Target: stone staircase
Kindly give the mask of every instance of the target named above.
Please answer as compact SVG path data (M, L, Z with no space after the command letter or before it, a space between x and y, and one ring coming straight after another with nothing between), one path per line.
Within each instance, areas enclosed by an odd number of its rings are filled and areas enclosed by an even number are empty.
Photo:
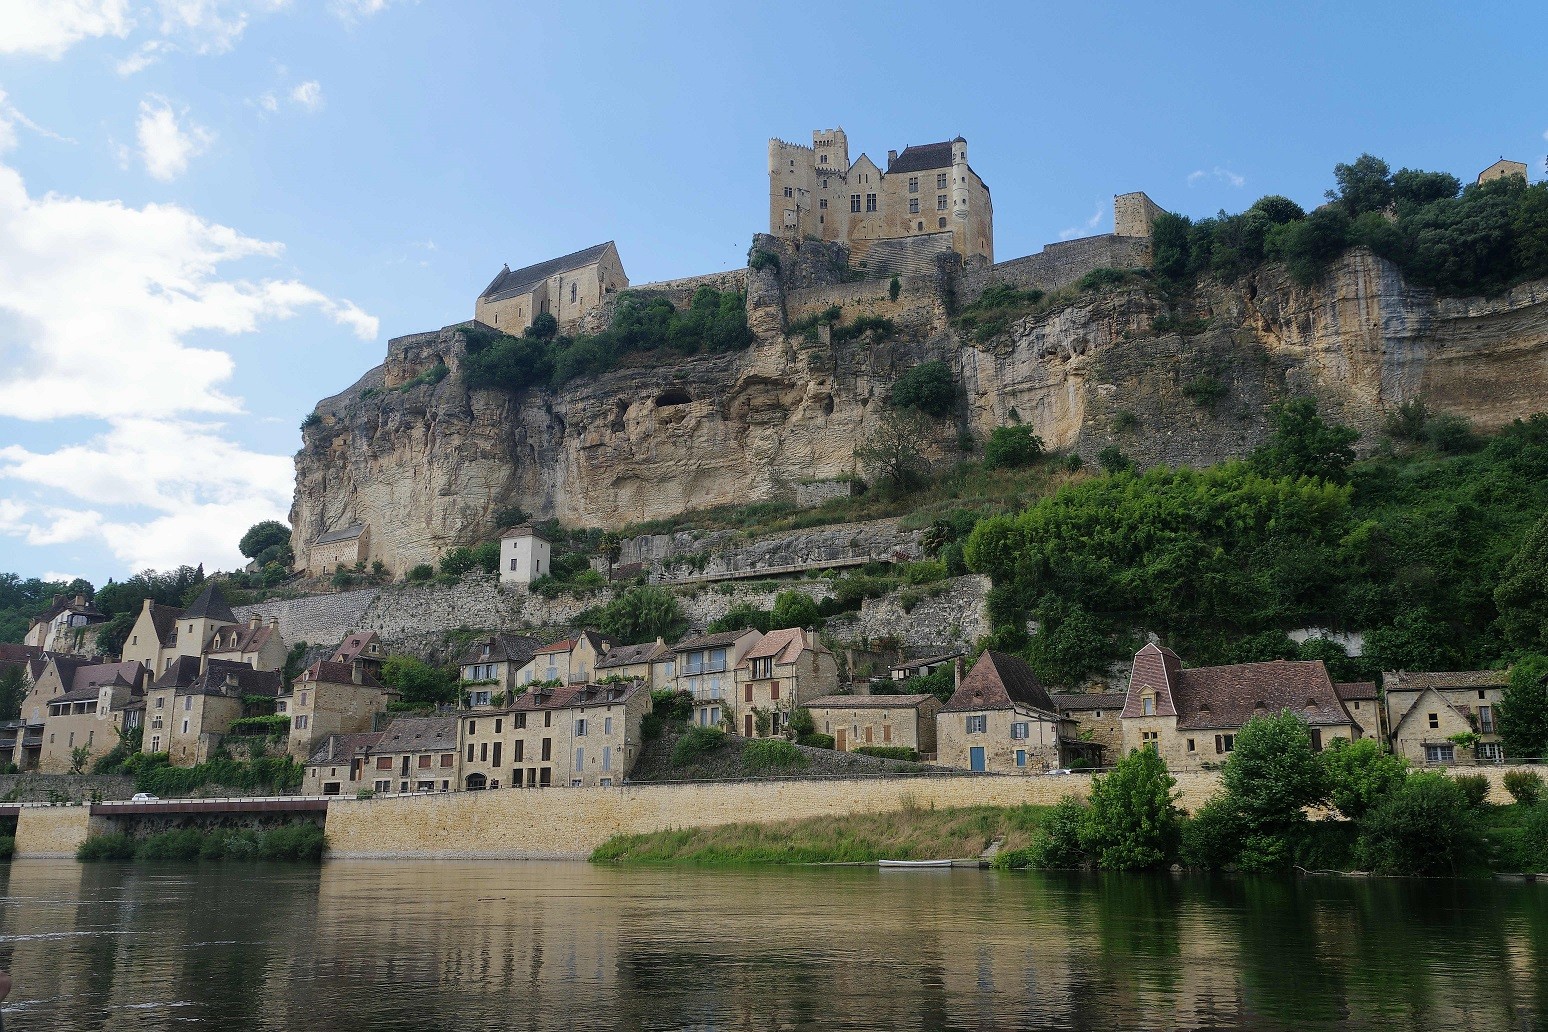
M892 276L933 276L936 270L936 256L952 251L952 234L947 231L919 236L884 239L870 242L863 256L865 270L870 279ZM854 259L857 265L862 257Z

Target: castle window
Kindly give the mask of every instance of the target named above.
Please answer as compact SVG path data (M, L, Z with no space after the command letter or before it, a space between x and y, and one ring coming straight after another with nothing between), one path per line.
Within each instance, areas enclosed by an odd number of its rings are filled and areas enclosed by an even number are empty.
M916 227L917 231L923 231L923 222L919 221Z
M824 164L828 163L829 155L825 153L820 156L819 161Z
M937 174L937 190L944 189L947 187L948 176L944 173Z
M851 210L852 213L857 213L861 211L861 198L859 194L855 194L850 196Z
M571 283L570 300L573 305L577 299L577 284Z
M869 192L866 196L866 212L877 212L877 195Z
M788 186L784 188L784 197L789 198L793 197L793 189Z
M944 211L948 209L948 195L944 194L939 194L937 198L937 211Z
M915 197L909 198L909 212L912 214L918 214L920 209L919 204L919 198Z
M828 202L826 198L822 198L824 199L820 199L819 204L820 209L826 210L828 206Z
M919 177L910 177L908 181L908 193L915 194L919 192Z
M938 229L945 229L947 225L947 220L943 217L938 219Z

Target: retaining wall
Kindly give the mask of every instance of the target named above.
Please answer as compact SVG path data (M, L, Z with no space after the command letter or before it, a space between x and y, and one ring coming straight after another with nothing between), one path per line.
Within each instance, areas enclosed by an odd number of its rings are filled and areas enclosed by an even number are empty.
M18 815L15 843L15 856L30 858L74 858L78 847L88 836L107 833L112 830L110 821L92 815L88 805L36 806L23 807Z

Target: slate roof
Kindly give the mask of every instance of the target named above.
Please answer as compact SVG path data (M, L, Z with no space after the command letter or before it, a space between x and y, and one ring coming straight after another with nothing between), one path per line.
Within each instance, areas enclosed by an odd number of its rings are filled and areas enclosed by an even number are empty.
M1401 671L1385 675L1387 691L1422 691L1428 688L1440 690L1457 689L1466 690L1482 688L1502 688L1508 685L1509 671L1493 670L1476 671L1430 672L1411 672Z
M41 655L42 651L39 647L12 643L0 643L0 664L22 664Z
M236 617L220 591L218 585L212 580L206 586L194 602L182 615L182 619L191 620L204 618L233 624L237 623Z
M278 628L268 624L260 624L255 627L248 624L219 629L207 650L210 653L242 653L255 652L262 648L272 636L278 638Z
M91 658L53 654L48 658L47 663L52 664L55 668L62 686L67 691L73 687L75 675L78 669L94 664Z
M370 645L374 643L380 644L378 636L375 632L368 632L356 631L347 635L330 659L337 662L351 662L365 654Z
M1143 717L1142 697L1148 687L1156 693L1155 716L1176 715L1178 729L1237 728L1257 715L1271 715L1287 709L1314 726L1348 724L1353 722L1339 697L1321 661L1281 661L1183 669L1174 652L1151 643L1136 654L1122 717Z
M507 528L501 532L499 536L500 540L518 537L529 536L545 543L551 543L529 523Z
M613 242L607 241L561 257L555 258L512 271L507 266L496 276L480 296L480 300L496 301L524 294L553 275L578 269L594 264Z
M1016 656L987 650L964 678L942 711L951 712L970 710L1009 709L1017 706L1041 711L1056 716L1057 712L1049 695L1025 661Z
M952 151L954 141L908 146L894 159L888 162L887 174L904 173L932 170L950 167L953 162Z
M357 755L375 747L384 736L385 732L365 732L367 733L331 734L323 741L308 759L308 765L320 765L346 763Z
M1372 682L1349 682L1347 683L1335 683L1334 688L1336 693L1341 700L1375 700L1378 696L1376 683Z
M183 610L177 607L153 603L150 606L150 614L153 628L158 641L164 644L175 634L177 621L183 616Z
M907 671L929 666L938 666L962 656L961 650L955 652L924 657L912 660L890 667L888 672L897 671Z
M914 709L930 700L935 700L936 696L928 694L910 694L906 695L830 695L817 698L803 704L807 709L837 708L864 709Z
M281 673L277 671L256 671L249 664L218 660L208 660L204 671L189 684L176 686L175 695L215 695L233 697L248 695L278 696L283 686Z
M341 684L354 684L353 664L328 660L319 660L304 670L298 680L316 683ZM384 688L382 684L367 671L362 670L360 684L367 687Z
M152 688L162 688L185 687L193 683L200 673L202 664L199 657L177 656L155 679Z
M400 753L457 751L458 742L458 717L437 715L428 717L399 717L393 720L381 735L373 750L378 753Z
M138 661L86 665L76 668L69 683L69 689L71 693L92 687L114 683L117 679L131 685L139 682L144 668ZM91 696L95 697L96 693L94 689Z
M754 629L748 628L695 636L690 636L681 640L672 648L675 653L734 645L743 635Z
M541 646L538 639L528 636L501 633L472 643L458 660L459 667L490 662L506 662L519 666L525 665L535 656Z
M785 664L795 662L804 650L810 649L815 652L824 653L829 651L819 643L808 643L805 635L801 628L786 628L772 631L762 636L745 654L739 666L748 666L753 659L772 657L777 664Z
M334 543L358 538L364 530L364 524L357 523L322 534L313 542L314 545Z
M671 650L658 640L645 643L614 646L596 665L597 671L649 663L671 654Z
M1126 697L1124 693L1108 692L1091 692L1089 693L1053 693L1050 698L1061 713L1068 711L1086 711L1102 709L1122 710Z

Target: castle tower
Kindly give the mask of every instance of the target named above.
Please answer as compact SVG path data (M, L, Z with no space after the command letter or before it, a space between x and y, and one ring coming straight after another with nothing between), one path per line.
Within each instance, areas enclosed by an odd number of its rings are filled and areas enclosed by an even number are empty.
M969 215L969 193L967 183L968 166L967 155L967 143L963 137L959 136L952 141L951 201L954 220L960 224L965 224Z
M850 165L847 147L847 137L842 127L828 130L813 131L813 150L815 154L815 170L820 173L831 172L846 173Z

